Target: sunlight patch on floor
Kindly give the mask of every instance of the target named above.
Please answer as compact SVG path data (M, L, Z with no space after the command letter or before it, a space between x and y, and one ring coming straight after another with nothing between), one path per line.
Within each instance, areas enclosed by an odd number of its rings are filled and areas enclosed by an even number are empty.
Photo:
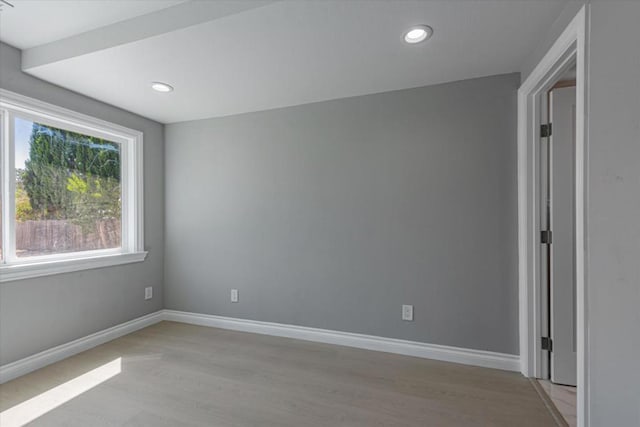
M122 368L121 357L114 360L51 389L6 410L0 413L0 426L5 427L18 427L23 426L41 416L87 391L95 387L120 373Z

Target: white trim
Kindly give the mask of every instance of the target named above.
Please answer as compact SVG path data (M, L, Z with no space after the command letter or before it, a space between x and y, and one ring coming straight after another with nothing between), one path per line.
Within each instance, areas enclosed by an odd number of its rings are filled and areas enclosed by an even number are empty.
M476 366L519 372L520 368L519 356L508 354L425 343L375 336L307 327L218 316L170 310L164 310L164 320L225 329L325 343L431 359Z
M13 165L12 137L13 123L12 116L16 114L54 126L116 142L120 145L122 198L122 235L121 248L95 251L88 251L24 258L18 258L15 254L15 202L11 200L3 200L3 245L4 264L0 264L0 282L88 269L141 261L145 260L144 243L144 175L143 132L131 129L2 89L0 89L0 110L8 114L1 114L6 132L2 136L1 145L4 165ZM13 194L15 182L14 167L6 167L1 180L2 195Z
M29 110L38 112L44 116L52 118L58 121L62 121L71 126L77 126L76 121L82 122L82 130L79 132L99 132L99 135L105 134L100 138L116 138L120 141L123 134L129 137L136 137L143 134L142 132L109 122L49 103L0 88L0 105L9 107L15 109L24 109L26 104Z
M538 189L539 179L538 172L537 143L539 139L540 105L539 97L556 81L569 63L575 61L577 70L576 87L577 98L576 107L576 240L577 320L577 352L578 356L577 377L577 415L579 427L589 427L587 344L588 317L586 299L586 288L587 280L585 271L586 247L585 233L586 217L585 203L586 199L585 174L587 134L587 81L588 77L587 54L588 6L583 6L555 43L518 90L518 209L520 333L521 372L526 376L537 377L541 376L540 319L540 299L539 220Z
M0 197L1 204L0 213L0 218L7 218L12 215L8 198L11 193L10 181L12 181L9 168L1 167L7 157L9 162L13 162L12 145L8 143L9 139L10 122L7 114L0 109ZM1 244L4 258L5 249L13 245L9 238L12 236L8 221L0 221ZM0 258L0 263L3 261Z
M134 231L129 233L129 247L131 252L141 252L145 250L144 241L144 231L145 227L144 214L144 151L143 147L144 137L142 132L138 132L134 144L129 145L130 154L128 155L135 161L128 161L130 169L127 174L132 179L128 186L132 189L129 197L135 208L129 210L131 216L127 221L135 224Z
M515 355L410 341L367 335L306 327L186 312L164 309L155 312L55 347L5 365L0 366L0 384L31 372L89 349L164 320L217 328L304 340L358 348L476 366L518 372L520 367L519 357Z
M163 309L155 312L70 342L50 349L5 365L0 366L0 384L4 383L18 377L79 353L138 330L162 321L163 315Z
M5 282L72 272L120 265L141 262L145 260L148 252L136 252L132 253L121 253L97 256L90 256L82 258L74 258L36 263L29 263L0 266L0 283Z

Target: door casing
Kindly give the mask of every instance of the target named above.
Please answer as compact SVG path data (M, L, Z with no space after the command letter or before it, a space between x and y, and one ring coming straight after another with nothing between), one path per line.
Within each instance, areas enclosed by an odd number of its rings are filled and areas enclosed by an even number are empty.
M575 172L576 275L577 351L577 419L579 427L589 427L588 348L588 316L586 300L587 279L585 265L587 249L585 237L586 217L586 171L588 71L587 53L588 5L584 5L518 90L518 229L520 324L520 346L521 372L528 377L540 377L543 357L541 346L542 329L541 314L541 289L543 284L540 275L540 181L539 177L540 157L539 147L541 116L541 105L547 92L572 63L576 63L576 127Z

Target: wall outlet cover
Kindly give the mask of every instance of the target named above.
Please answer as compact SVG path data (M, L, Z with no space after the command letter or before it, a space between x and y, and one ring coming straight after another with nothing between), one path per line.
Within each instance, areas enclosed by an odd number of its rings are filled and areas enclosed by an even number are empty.
M152 299L153 295L153 288L151 287L145 287L145 292L144 296L145 300L149 300Z
M402 320L409 321L413 321L413 305L403 305L402 308Z
M239 294L237 289L232 289L231 292L231 302L236 303L239 301Z

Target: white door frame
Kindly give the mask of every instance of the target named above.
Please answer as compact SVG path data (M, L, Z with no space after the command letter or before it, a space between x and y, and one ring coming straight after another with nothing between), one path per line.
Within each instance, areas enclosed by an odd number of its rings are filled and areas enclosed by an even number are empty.
M519 265L519 314L521 373L528 377L540 377L542 373L542 352L540 339L542 335L541 302L542 284L540 271L540 199L539 150L541 115L541 102L545 99L546 93L559 78L569 65L576 63L576 99L575 196L576 255L577 319L577 418L579 427L589 427L589 400L587 360L587 329L588 322L586 298L586 273L585 269L586 253L585 229L586 221L586 192L587 102L588 73L587 52L588 8L585 4L543 58L523 83L518 92L518 243Z

